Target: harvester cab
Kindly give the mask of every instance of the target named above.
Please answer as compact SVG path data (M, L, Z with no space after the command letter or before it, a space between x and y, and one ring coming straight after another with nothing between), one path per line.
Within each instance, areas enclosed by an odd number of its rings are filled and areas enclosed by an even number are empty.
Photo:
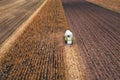
M65 43L71 45L73 42L73 35L71 31L70 30L66 30L64 35L64 39Z

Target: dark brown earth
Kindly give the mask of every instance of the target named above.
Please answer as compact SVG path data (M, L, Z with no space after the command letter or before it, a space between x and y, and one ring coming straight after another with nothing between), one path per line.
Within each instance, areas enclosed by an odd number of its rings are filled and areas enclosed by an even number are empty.
M75 37L76 37L76 41L78 45L79 51L79 56L81 56L84 62L85 68L86 79L89 80L119 80L120 78L120 14L118 14L114 12L108 10L92 4L85 1L79 0L62 0L65 12L66 15L70 25L70 27L73 32Z
M16 29L17 28L24 22L28 19L31 14L45 1L43 0L31 0L33 1L29 0L0 0L0 44L12 34Z

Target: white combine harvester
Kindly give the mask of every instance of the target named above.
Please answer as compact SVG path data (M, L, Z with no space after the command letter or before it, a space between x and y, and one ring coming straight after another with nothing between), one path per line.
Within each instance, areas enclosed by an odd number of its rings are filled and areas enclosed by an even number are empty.
M70 30L66 30L64 36L65 43L71 45L73 42L73 34Z

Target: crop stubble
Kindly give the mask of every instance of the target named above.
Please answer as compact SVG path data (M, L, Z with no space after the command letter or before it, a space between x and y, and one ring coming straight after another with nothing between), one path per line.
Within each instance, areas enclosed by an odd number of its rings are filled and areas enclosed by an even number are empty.
M60 38L56 36L60 33L57 32L61 32L60 35L63 35L65 30L68 28L68 27L64 14L62 7L61 1L59 0L47 0L46 4L45 4L35 17L33 18L32 22L28 25L27 26L23 33L17 38L8 51L1 55L0 70L0 79L9 80L13 79L14 80L19 80L23 79L28 80L66 80L65 77L65 70L63 54L63 45L60 45L59 40ZM1 51L0 55L2 53ZM3 58L2 56L3 54ZM2 50L2 47L1 48Z

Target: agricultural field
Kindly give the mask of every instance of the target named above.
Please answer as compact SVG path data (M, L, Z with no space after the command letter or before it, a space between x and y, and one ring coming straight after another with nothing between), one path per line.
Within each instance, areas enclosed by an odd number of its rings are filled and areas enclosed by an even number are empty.
M119 80L120 78L120 14L118 14L98 6L91 4L84 0L62 0L63 5L65 12L65 14L67 18L70 25L70 28L73 32L76 39L76 43L78 46L79 52L78 56L81 56L84 63L82 64L85 65L84 74L85 72L86 79L82 79L85 80ZM79 64L82 66L80 62ZM107 1L108 0L105 0L103 1ZM97 0L95 1L100 1L98 0ZM110 0L109 1L113 1L111 0ZM78 80L80 80L79 78Z
M12 23L9 14L7 20L1 17L0 16L1 23L5 21L6 22L10 22L5 26L10 25L13 27L10 29L6 27L6 29L1 26L5 24L4 22L0 27L0 30L8 32L4 35L10 35L4 42L2 40L0 47L0 80L120 80L120 70L119 72L120 64L120 36L120 26L119 28L120 22L120 14L114 12L98 6L94 5L90 3L85 0L31 0L33 1L28 0L9 0L7 3L6 0L1 0L0 3L8 4L14 1L14 4L5 5L8 9L11 5L11 10L16 8L15 4L19 9L20 5L24 5L22 10L25 8L27 8L25 12L23 10L23 14L15 12L19 17L24 16L29 14L30 17L26 18L26 20L22 18L15 20L14 18ZM72 45L65 45L63 37L64 33L69 28L73 33L74 38ZM15 22L23 23L19 25ZM0 32L1 36L4 32ZM38 2L38 4L35 8L35 6ZM4 5L0 4L0 7ZM29 12L29 9L33 9ZM12 33L10 34L9 29ZM29 1L28 3L27 5L27 1ZM12 16L16 16L11 14ZM36 1L41 1L39 2ZM15 11L10 11L13 12Z
M43 4L32 14L28 20L24 22L21 26L14 31L12 35L3 42L0 47L0 80L26 80L71 80L75 79L79 80L85 80L84 67L82 59L80 56L78 58L78 52L77 45L74 38L74 43L72 46L68 46L64 44L63 36L66 29L69 29L68 23L65 16L61 0L45 0Z
M62 41L63 42L59 41L64 39L60 36L63 36L64 35L64 31L68 28L68 25L64 14L62 5L60 0L47 0L44 5L37 13L29 22L25 24L27 26L22 26L26 29L20 29L23 27L21 26L13 35L12 33L12 38L11 39L11 35L8 40L3 43L0 48L0 72L0 80L23 80L21 79L28 80L66 80L65 73L65 69L64 52L64 42ZM14 35L16 34L21 34L18 36ZM22 30L23 31L18 31L21 30Z
M87 1L98 5L111 10L117 12L119 12L120 14L120 0L87 0Z

